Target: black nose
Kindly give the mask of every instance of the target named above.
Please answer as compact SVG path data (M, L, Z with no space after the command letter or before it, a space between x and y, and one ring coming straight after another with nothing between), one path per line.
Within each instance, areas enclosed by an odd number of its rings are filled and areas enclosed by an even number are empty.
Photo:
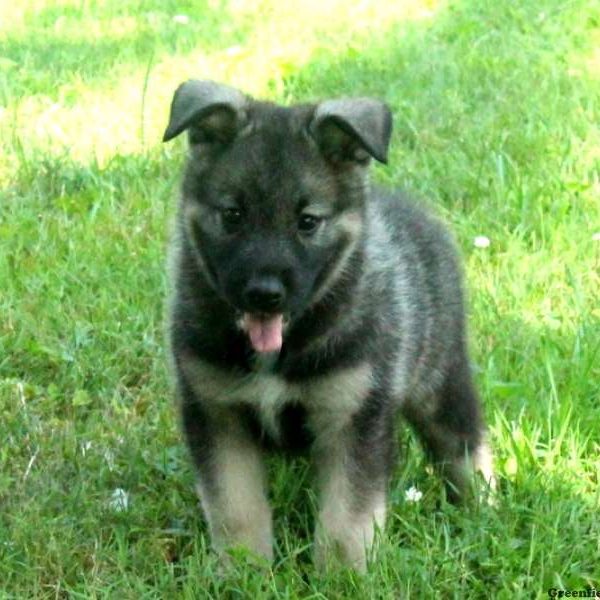
M244 297L247 307L250 311L263 312L278 312L283 306L285 299L285 289L283 284L278 278L272 277L261 277L250 280L244 293Z

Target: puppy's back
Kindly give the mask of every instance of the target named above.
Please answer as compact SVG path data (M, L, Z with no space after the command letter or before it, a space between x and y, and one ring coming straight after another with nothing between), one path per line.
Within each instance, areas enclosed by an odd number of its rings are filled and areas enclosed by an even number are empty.
M385 271L393 281L386 295L373 298L379 310L386 311L389 316L388 323L392 331L385 334L396 337L398 345L394 375L396 395L403 396L409 395L422 396L434 392L443 381L455 356L465 354L464 327L464 296L462 286L462 275L455 243L448 229L426 209L401 192L386 192L375 189L373 200L370 204L370 232L367 243L371 246L370 256L372 260L371 271Z

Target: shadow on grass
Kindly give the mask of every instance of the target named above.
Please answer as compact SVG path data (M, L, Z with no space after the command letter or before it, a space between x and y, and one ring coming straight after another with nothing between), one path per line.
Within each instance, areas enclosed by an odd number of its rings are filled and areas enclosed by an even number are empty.
M89 203L98 198L127 202L127 198L141 189L152 189L156 191L152 202L167 202L176 195L176 190L180 175L179 170L179 160L159 149L145 154L115 155L102 166L96 161L85 163L75 162L67 154L59 155L49 154L22 160L10 186L5 189L7 199L15 202L20 201L22 205L32 202L42 210L54 207L65 208L65 200L71 203L74 212L84 212ZM78 197L84 202L80 207L76 206Z

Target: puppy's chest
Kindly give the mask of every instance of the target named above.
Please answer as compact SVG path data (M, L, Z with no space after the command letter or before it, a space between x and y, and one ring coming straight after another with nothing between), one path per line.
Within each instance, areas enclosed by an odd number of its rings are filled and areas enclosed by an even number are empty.
M286 423L285 429L294 428L293 416L302 413L305 417L305 423L298 423L298 427L307 426L316 438L344 427L363 404L373 386L371 366L364 362L356 366L334 370L328 373L312 377L308 376L299 381L291 381L267 368L259 368L250 373L233 373L211 367L200 361L192 361L185 369L193 381L196 393L211 404L249 406L264 430L276 441L280 441L282 430L282 418ZM300 408L300 412L293 409Z
M236 398L230 398L234 402L240 402L250 406L262 428L274 441L287 445L289 438L304 438L302 430L306 428L309 437L319 437L343 428L359 409L368 393L364 366L353 369L347 369L326 375L307 379L301 382L289 382L281 376L266 372L255 373L241 385Z
M296 426L300 428L310 427L309 418L309 413L306 409L307 400L306 392L301 385L289 383L282 377L268 373L256 373L251 376L251 380L244 382L240 388L241 394L238 401L252 408L253 413L256 417L262 429L276 442L285 442L286 431ZM302 413L296 412L298 423L289 423L289 419L284 418L291 412L289 407L300 407L304 409Z

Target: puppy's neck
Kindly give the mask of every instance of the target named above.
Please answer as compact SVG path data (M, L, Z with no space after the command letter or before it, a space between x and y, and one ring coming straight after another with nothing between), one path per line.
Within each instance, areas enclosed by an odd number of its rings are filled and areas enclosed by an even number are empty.
M256 373L272 373L280 356L280 351L272 352L264 353L254 352L251 361L252 370Z

